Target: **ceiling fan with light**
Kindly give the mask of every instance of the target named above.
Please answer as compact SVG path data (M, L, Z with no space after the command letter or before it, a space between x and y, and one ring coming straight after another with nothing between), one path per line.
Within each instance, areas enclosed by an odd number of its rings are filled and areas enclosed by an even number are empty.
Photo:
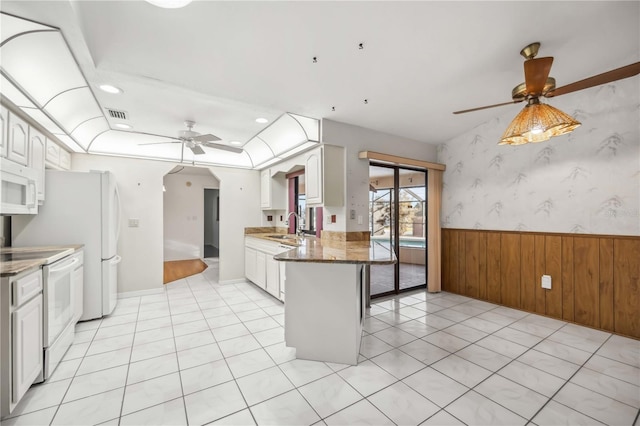
M188 130L180 130L177 138L165 136L162 136L177 140L170 142L157 142L138 144L141 145L151 145L173 143L181 143L192 151L196 155L201 155L206 153L203 147L218 149L235 153L242 153L244 149L225 145L213 142L222 140L220 138L212 134L201 134L192 130L196 122L187 119L184 123Z
M514 119L503 134L499 144L518 145L533 142L540 142L545 141L552 137L568 133L576 129L581 124L568 115L554 107L540 102L540 97L551 98L630 77L640 73L640 62L635 63L600 74L557 88L555 79L549 76L554 57L546 57L536 58L540 47L540 42L535 42L522 49L520 53L525 59L524 66L525 82L518 85L512 91L512 101L453 112L459 114L527 101L527 105Z

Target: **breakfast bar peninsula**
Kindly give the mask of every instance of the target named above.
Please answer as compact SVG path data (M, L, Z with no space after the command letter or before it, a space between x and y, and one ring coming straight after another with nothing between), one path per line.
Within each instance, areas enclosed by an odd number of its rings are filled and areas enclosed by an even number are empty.
M330 241L318 238L307 237L300 239L299 247L274 256L274 260L286 262L285 271L286 294L285 313L285 341L287 346L296 348L296 358L356 365L358 360L362 329L366 306L366 265L379 264L392 264L396 262L396 258L390 245L372 241Z

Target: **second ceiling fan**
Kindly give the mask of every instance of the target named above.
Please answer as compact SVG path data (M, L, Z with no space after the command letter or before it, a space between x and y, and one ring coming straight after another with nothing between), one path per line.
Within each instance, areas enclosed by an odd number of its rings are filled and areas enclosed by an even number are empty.
M615 81L634 76L640 73L640 62L635 63L600 74L557 88L555 79L549 76L554 57L546 57L536 58L541 43L535 42L522 49L520 53L525 59L524 66L525 82L518 85L512 91L512 101L452 112L455 114L459 114L512 104L541 97L551 98Z

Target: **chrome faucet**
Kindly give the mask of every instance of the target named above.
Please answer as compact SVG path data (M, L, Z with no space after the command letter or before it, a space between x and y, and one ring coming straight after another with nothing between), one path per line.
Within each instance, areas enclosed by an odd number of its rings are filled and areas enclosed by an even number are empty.
M292 211L287 216L285 223L286 226L289 226L289 218L293 215L297 218L297 222L298 226L296 234L298 236L302 236L303 232L303 219L296 212Z

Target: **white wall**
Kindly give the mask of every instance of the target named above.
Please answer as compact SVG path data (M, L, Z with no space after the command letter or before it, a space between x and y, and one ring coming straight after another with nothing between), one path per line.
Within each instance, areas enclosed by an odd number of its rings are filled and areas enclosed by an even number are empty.
M582 126L568 135L552 138L546 142L516 146L498 146L497 142L506 127L524 105L496 109L497 118L449 141L438 148L438 161L445 164L442 217L443 227L452 228L584 233L626 235L640 235L640 81L636 76L628 79L551 99L548 103L570 114L582 122Z
M219 182L212 175L206 176L181 172L165 175L163 181L165 188L163 210L164 218L163 222L164 240L164 261L203 258L205 219L204 188L215 188L219 186Z
M437 157L436 146L431 144L384 133L369 129L325 119L322 122L322 141L327 144L345 147L346 181L346 202L344 208L325 208L324 216L325 220L324 229L332 231L367 231L368 229L369 166L368 160L358 159L358 152L363 151L372 151L426 161L435 162ZM358 225L357 219L351 220L348 213L352 208L356 211L356 219L360 214L364 219L362 225ZM336 224L326 224L326 218L333 214L336 215L337 220Z
M163 272L163 176L176 165L168 162L82 154L73 154L73 169L81 171L96 170L111 170L116 176L122 200L123 221L119 243L119 252L123 259L119 271L119 293L162 288ZM219 273L220 281L230 281L242 279L244 275L244 227L260 226L260 183L259 172L251 170L211 167L210 169L220 183L221 206L220 219L221 224L220 237L220 265ZM138 228L129 228L126 221L130 218L138 218L140 224Z

